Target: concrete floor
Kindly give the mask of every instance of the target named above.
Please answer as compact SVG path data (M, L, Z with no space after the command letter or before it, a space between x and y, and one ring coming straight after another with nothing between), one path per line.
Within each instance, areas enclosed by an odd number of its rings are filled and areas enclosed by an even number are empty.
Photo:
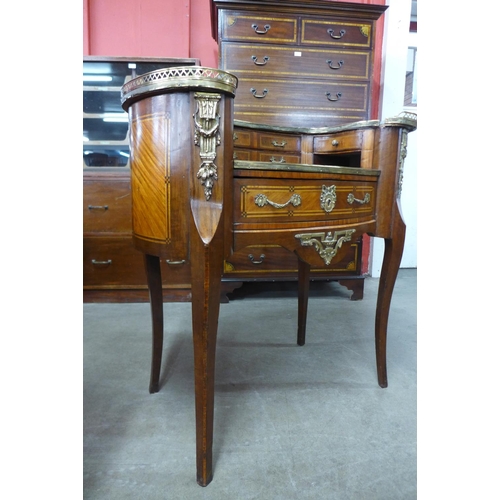
M389 321L388 342L388 388L382 389L377 385L373 330L378 279L366 278L364 300L355 302L349 300L350 292L336 283L311 283L306 346L296 346L296 284L248 284L237 291L229 304L221 304L217 352L214 443L214 480L206 489L197 485L195 474L195 432L190 303L165 303L165 334L163 370L160 393L148 394L151 325L149 304L84 304L84 389L83 482L85 499L132 500L260 499L405 500L416 499L416 305L417 271L401 270L397 279Z

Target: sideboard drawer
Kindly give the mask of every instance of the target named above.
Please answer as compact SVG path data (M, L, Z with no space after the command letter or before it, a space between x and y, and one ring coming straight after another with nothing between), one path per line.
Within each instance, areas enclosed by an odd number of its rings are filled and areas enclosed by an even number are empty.
M222 40L229 40L250 41L258 43L297 43L298 22L297 18L284 16L276 14L268 15L263 15L247 13L243 13L235 11L225 11L222 15Z
M297 179L293 182L283 182L277 179L255 178L235 178L234 183L234 220L238 223L252 222L303 221L316 221L337 220L359 218L370 218L374 216L376 197L376 182L364 181L341 181L307 180Z
M369 49L371 46L371 24L345 21L340 19L322 20L314 18L308 19L302 19L301 40L301 44L320 45L332 45L336 46L364 48Z
M131 233L132 228L131 211L130 182L126 181L101 182L95 181L84 182L83 197L83 228L84 232L118 232Z

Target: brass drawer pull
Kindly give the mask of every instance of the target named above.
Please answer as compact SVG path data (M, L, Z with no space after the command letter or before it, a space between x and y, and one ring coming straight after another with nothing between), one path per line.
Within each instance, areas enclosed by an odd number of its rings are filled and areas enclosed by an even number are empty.
M249 254L248 257L251 262L255 265L257 265L262 264L265 258L265 254L261 254L259 258L261 260L254 260L254 256L251 254Z
M167 259L166 262L169 265L180 265L185 263L187 261L183 260L175 261Z
M335 139L333 140L332 141L332 146L336 146L335 147L339 145L339 141Z
M281 143L276 142L278 141L273 140L272 143L273 146L278 147L284 147L287 143L288 142L283 140Z
M368 193L367 192L362 200L361 200L354 197L353 193L349 193L348 197L347 198L347 202L350 204L354 204L352 203L356 202L360 204L365 204L369 202L370 200L370 194Z
M93 265L110 265L112 262L111 258L106 261L100 261L93 259L91 261Z
M270 159L270 162L275 163L286 163L286 159L285 161L284 157L281 157L281 159L277 160L273 155Z
M100 206L98 206L88 205L88 209L91 210L108 210L108 205Z
M262 66L266 65L270 58L268 56L264 56L263 58L263 62L258 62L258 57L254 55L252 55L251 58L253 61L255 65Z
M337 92L336 94L337 98L331 98L331 94L330 92L326 92L325 95L326 95L328 100L331 101L337 101L341 98L342 94L341 92Z
M268 89L264 89L262 94L261 95L257 95L257 91L255 88L251 88L250 91L256 99L257 98L262 98L266 97L267 93L268 93Z
M334 30L330 28L327 31L332 39L340 39L346 34L346 30L340 30L339 35L334 35Z
M301 204L301 197L297 194L293 194L287 202L283 204L279 204L269 200L267 196L263 194L258 194L255 198L255 204L260 207L263 207L269 204L275 208L281 209L285 207L291 203L295 208Z
M260 34L265 34L270 30L271 26L268 24L267 23L264 27L264 31L259 31L258 29L258 25L256 24L252 24L252 28L254 29L255 33Z
M342 65L343 67L344 62L345 61L341 60L338 62L338 66L332 66L332 60L328 60L326 61L329 66L332 70L336 70L341 69Z

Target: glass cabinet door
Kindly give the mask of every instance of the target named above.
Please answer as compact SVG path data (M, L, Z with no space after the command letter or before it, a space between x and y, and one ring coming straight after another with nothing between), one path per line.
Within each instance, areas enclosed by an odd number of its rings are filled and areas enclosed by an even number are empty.
M127 167L130 153L128 141L128 116L121 106L121 87L132 78L148 72L167 67L192 65L196 65L200 62L195 59L177 59L173 58L153 60L126 60L118 58L111 58L107 60L89 57L83 60L83 161L84 167Z

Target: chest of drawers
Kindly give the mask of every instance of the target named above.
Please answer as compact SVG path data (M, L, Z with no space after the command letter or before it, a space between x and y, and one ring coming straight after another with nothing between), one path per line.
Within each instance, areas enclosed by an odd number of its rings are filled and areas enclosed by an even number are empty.
M246 1L212 0L213 35L219 42L219 67L237 76L239 81L235 99L235 119L279 126L284 124L313 127L338 125L371 118L371 87L376 21L386 8L385 6L352 4L343 2L317 1Z

